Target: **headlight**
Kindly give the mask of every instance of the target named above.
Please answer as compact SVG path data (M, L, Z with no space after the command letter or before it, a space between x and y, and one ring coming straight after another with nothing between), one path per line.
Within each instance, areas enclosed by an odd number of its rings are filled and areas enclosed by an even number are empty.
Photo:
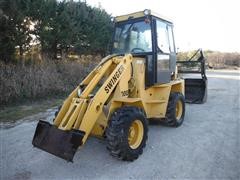
M111 17L111 21L114 22L115 22L115 17Z
M146 15L150 15L151 11L149 9L146 9L143 11L144 15L148 16Z

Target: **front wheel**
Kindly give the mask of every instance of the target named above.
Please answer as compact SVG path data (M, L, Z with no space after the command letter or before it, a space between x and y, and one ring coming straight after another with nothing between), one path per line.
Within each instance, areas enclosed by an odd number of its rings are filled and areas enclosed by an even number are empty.
M106 131L107 143L107 148L110 152L111 155L125 161L132 161L136 159L141 155L146 144L148 129L148 125L147 120L145 114L141 108L128 106L119 109L114 112L110 120L109 125Z

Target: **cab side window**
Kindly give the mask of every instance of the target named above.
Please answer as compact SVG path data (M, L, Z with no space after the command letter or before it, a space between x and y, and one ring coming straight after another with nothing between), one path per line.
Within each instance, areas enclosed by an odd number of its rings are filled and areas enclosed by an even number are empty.
M170 67L170 56L169 58L170 50L170 45L169 40L168 27L166 23L162 21L158 20L156 21L157 35L157 62L158 76L162 76L160 75L160 71L169 71Z
M172 26L167 25L169 26L167 26L168 32L169 42L170 48L170 52L175 52L175 48L174 44L173 33Z
M157 31L157 51L161 53L170 53L170 48L169 37L168 28L167 24L159 20L156 21Z
M174 57L175 51L173 35L172 30L172 25L169 23L165 21L159 20L161 19L156 19L156 36L157 41L156 46L156 51L157 57L156 55L157 73L157 83L163 84L161 83L166 83L170 82L171 78L171 74L174 64Z

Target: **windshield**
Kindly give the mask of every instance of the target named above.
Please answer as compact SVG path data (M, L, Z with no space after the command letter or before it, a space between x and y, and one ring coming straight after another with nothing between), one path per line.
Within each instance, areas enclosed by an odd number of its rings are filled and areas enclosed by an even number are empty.
M129 24L120 25L115 28L115 33L113 47L113 53L137 53L152 52L152 46L151 31L151 27L149 22L141 21L142 22L137 22Z

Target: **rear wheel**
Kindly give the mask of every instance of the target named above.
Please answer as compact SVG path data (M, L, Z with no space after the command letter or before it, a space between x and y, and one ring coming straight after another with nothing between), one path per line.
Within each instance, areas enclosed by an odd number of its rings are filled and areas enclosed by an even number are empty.
M166 121L168 125L176 127L180 126L183 123L185 114L185 102L183 94L176 92L174 92L170 94L167 110L166 115Z
M148 128L147 119L146 121L145 113L140 108L127 106L129 107L124 107L119 109L114 112L110 120L109 125L106 131L107 143L107 148L110 152L111 155L125 161L132 161L136 159L141 155L146 144Z

